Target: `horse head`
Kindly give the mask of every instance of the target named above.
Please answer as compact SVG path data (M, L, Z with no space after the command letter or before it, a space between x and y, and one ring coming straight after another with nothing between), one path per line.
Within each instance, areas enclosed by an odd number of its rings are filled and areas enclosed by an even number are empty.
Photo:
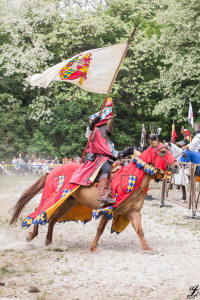
M139 157L144 161L147 163L152 164L155 168L160 169L165 171L167 170L171 171L171 173L176 174L178 173L180 168L179 167L178 163L174 157L172 155L168 149L165 144L160 143L157 147L150 146L149 148L142 153Z

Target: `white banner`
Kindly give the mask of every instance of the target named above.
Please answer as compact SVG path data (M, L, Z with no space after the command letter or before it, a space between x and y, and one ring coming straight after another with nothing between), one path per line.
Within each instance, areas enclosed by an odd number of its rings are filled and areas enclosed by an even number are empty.
M191 100L189 104L188 117L188 122L193 128L194 126L193 115L193 111L191 102Z
M107 47L96 49L86 51L77 55L54 66L49 68L40 74L36 74L27 78L28 83L32 86L36 86L46 88L54 80L62 81L66 81L77 85L84 90L91 92L103 94L107 94L108 89L113 78L117 68L119 64L127 44L123 43Z

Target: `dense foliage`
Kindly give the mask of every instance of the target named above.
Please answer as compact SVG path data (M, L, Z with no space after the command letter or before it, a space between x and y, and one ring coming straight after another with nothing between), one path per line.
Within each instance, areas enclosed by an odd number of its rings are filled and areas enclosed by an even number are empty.
M200 2L196 0L109 0L105 1L57 0L0 0L1 17L0 22L0 106L1 115L0 122L0 158L10 158L18 152L47 156L68 156L81 155L86 144L85 133L89 115L101 108L105 96L85 92L77 87L64 82L54 82L46 89L31 88L24 79L29 75L43 71L47 66L51 66L82 51L126 41L137 23L137 31L116 81L112 91L115 107L115 127L113 139L118 150L130 145L133 136L138 146L143 122L148 132L151 124L162 129L162 138L169 140L171 135L171 125L174 118L178 134L183 123L188 128L187 117L189 101L192 101L195 122L198 122L200 95L200 47L199 43L200 13Z

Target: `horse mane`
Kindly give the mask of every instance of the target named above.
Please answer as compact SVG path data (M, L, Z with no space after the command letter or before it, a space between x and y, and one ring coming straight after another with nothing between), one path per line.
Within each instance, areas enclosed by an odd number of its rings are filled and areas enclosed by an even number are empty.
M41 177L32 185L26 190L24 192L20 197L17 202L13 209L14 209L14 212L10 221L10 225L14 224L17 221L20 214L23 209L28 202L44 187L48 173L47 173Z

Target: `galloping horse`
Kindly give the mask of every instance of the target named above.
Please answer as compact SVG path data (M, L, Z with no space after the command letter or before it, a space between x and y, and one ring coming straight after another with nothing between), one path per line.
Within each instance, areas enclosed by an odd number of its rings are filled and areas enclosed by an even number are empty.
M143 205L145 197L150 181L164 175L164 170L169 170L173 173L178 173L179 169L178 164L165 145L160 144L157 148L151 146L141 154L133 159L129 164L120 168L111 179L111 186L112 192L116 197L116 206L113 213L114 217L121 216L131 223L135 230L139 238L143 250L151 250L146 241L143 232L141 224L141 218L140 211ZM95 182L88 187L80 186L71 193L67 200L58 199L55 204L56 208L47 220L48 224L48 230L46 238L46 245L52 244L52 234L55 223L64 218L75 206L79 205L96 210L100 208L100 203L98 195L98 188ZM49 186L48 179L52 176L53 172L58 172L55 174L59 174L59 170L74 168L74 171L78 166L68 164L69 165L60 166L56 168L48 175L43 176L34 184L24 192L17 202L10 224L16 222L24 206L44 187L43 195L47 189L51 190L53 185ZM90 247L91 251L97 251L97 243L108 221L107 217L102 215L95 238ZM28 240L32 240L38 233L38 223L34 221L38 218L31 220L31 224L34 224L33 231L29 233ZM128 186L124 185L126 179ZM62 202L60 206L58 204L60 200ZM114 168L118 162L115 162Z

